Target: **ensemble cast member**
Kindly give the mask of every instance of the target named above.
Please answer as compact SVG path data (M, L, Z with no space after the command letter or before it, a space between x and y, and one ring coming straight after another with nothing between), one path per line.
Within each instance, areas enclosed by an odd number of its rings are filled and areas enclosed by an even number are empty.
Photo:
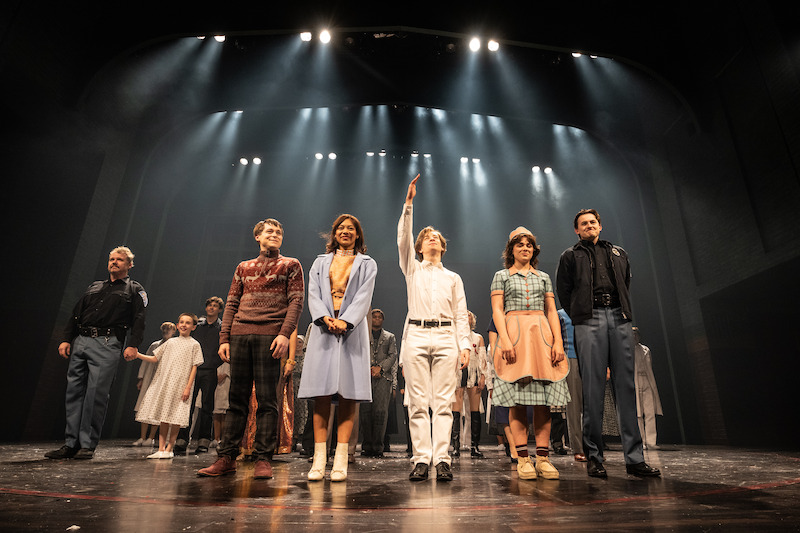
M606 372L610 367L612 383L616 398L621 438L627 473L638 476L659 476L661 472L645 463L641 438L637 422L634 383L634 346L629 288L631 272L627 254L623 248L598 238L602 228L599 214L593 209L585 209L578 212L574 219L574 230L579 239L578 243L564 251L560 258L557 275L557 290L561 304L573 322L575 341L583 388L583 407L584 452L587 457L587 472L589 476L603 478L608 477L603 462L602 427Z
M347 478L348 448L357 412L357 402L371 402L369 325L368 318L377 270L376 262L365 254L366 248L362 227L355 215L341 214L333 223L326 247L326 254L316 257L309 274L309 308L313 324L306 339L307 345L298 398L313 398L314 455L308 479L316 482L324 478L327 457L326 448L331 402L338 399L337 443L330 477L331 481L343 481Z
M110 251L107 268L109 273L108 279L92 283L77 303L64 330L58 352L61 357L69 359L65 405L66 413L65 445L44 455L51 459L92 459L101 434L111 388L121 354L129 361L135 359L144 334L147 296L143 287L127 275L133 266L134 254L124 245Z
M142 361L137 376L137 388L139 392L136 403L134 407L134 412L137 413L158 366L158 362L152 363ZM159 426L145 423L140 423L140 438L133 442L131 446L146 446L153 447L155 444L154 438ZM153 351L159 346L174 336L177 330L177 326L171 322L164 322L160 327L162 338L152 343L147 350L146 355L153 355ZM150 429L148 436L148 428Z
M634 352L635 358L635 385L639 428L643 443L644 449L654 450L658 449L657 440L656 415L664 415L652 366L652 358L650 349L641 343L640 335L638 327L633 327L634 337L636 343Z
M493 401L496 405L509 407L509 424L518 456L517 470L520 479L559 479L559 473L549 460L550 430L551 422L550 405L567 405L569 395L565 379L568 372L551 280L546 273L536 270L540 249L533 234L524 227L519 227L510 233L503 255L505 268L494 275L491 286L491 299L494 323L498 332L498 345L495 351L494 361L497 378L494 383ZM528 452L528 406L533 406L533 421L536 446L536 462L534 466Z
M484 458L478 446L481 433L481 418L480 413L481 393L487 382L487 375L490 376L486 358L487 356L483 337L474 330L476 323L476 315L468 310L470 333L470 356L468 368L456 370L457 386L452 406L453 420L451 443L453 449L452 457L460 457L461 410L464 404L464 392L466 391L470 409L470 426L471 436L470 445L472 458Z
M280 360L288 351L290 337L297 327L304 301L304 281L302 267L297 259L281 256L280 249L283 239L283 226L276 219L267 219L257 223L252 231L260 250L259 257L241 262L236 268L227 298L221 326L219 354L222 360L231 364L229 406L225 419L222 439L218 448L218 460L212 465L197 472L201 476L216 476L236 472L236 459L246 426L251 391L254 387L258 405L256 415L256 433L254 441L254 478L272 478L272 469L269 462L277 447L277 387L280 376Z
M398 358L395 335L382 328L385 316L382 310L376 309L371 311L370 366L372 397L372 403L360 406L360 425L363 437L362 444L362 455L369 457L383 457L384 449L384 438L389 415L389 409Z
M151 459L170 459L175 456L173 450L180 428L189 426L191 407L189 402L198 368L204 361L200 343L190 335L197 325L197 317L189 313L184 313L179 316L177 327L179 337L172 338L154 350L154 355L137 354L139 358L150 363L159 363L153 381L146 394L136 419L140 422L159 426L159 449L146 458Z
M197 400L198 392L202 392L201 397L201 403L196 424L197 446L194 453L207 453L212 438L215 394L218 381L217 370L223 362L219 356L219 337L222 321L219 315L224 307L224 302L220 297L212 296L205 301L205 316L200 318L195 329L192 333L192 337L200 343L204 360L203 364L197 370L196 382L190 407L190 419L191 421ZM173 451L176 455L184 453L189 443L189 426L180 430Z
M566 379L571 399L566 408L567 428L571 448L576 462L587 462L586 457L583 452L583 425L582 421L583 401L582 385L579 367L574 341L574 328L571 320L563 308L558 310L559 317L561 324L562 338L569 365L569 372Z
M441 259L446 250L446 241L440 232L429 226L420 231L415 243L412 236L413 200L416 194L417 175L410 183L398 227L399 264L406 280L408 304L408 313L404 330L401 361L405 377L409 414L409 426L413 452L412 461L415 465L409 477L413 481L427 480L430 463L435 463L438 481L449 481L453 479L448 451L453 420L451 405L457 383L454 369L458 366L460 349L460 368L465 369L469 362L470 346L466 299L462 280L459 275L444 268ZM415 251L423 260L415 259Z

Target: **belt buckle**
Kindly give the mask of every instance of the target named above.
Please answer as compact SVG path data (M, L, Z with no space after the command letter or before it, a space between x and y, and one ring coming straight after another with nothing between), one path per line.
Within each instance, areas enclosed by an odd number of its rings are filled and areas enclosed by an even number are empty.
M437 319L434 319L430 320L425 320L425 326L429 328L438 327L439 327L440 321Z
M612 302L612 298L611 294L605 293L601 295L601 302L603 306L609 307L610 306Z
M94 327L90 327L89 329L91 338L92 337L95 338L99 336L98 328Z

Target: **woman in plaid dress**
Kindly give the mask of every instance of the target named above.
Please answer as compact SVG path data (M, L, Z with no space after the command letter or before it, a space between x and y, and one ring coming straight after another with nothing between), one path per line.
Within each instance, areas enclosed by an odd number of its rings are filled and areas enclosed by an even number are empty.
M494 322L498 331L498 346L493 355L496 375L493 393L493 404L509 408L509 423L519 457L517 470L520 479L559 479L559 472L549 461L550 405L566 405L570 398L565 379L568 371L551 280L545 272L537 271L539 248L532 233L522 226L511 232L503 254L505 269L496 272L491 285L491 299ZM536 461L535 466L528 452L528 427L527 406L533 406L536 449Z

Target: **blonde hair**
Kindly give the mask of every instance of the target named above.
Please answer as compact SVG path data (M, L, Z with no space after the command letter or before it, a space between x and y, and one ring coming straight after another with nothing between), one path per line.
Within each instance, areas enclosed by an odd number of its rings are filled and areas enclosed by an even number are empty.
M133 258L134 260L134 255L128 247L124 246L118 246L109 252L109 256L112 254L117 253L126 256L130 267L134 267Z

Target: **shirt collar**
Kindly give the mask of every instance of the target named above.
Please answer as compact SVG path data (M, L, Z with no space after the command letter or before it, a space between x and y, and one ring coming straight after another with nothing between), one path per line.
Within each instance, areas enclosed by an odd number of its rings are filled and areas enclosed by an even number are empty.
M422 260L421 264L422 268L435 267L436 267L443 270L444 268L442 262L434 263L430 261L426 260Z
M508 270L510 275L512 275L520 273L520 272L515 266L511 266ZM530 272L537 276L539 276L539 274L535 269L531 268Z

